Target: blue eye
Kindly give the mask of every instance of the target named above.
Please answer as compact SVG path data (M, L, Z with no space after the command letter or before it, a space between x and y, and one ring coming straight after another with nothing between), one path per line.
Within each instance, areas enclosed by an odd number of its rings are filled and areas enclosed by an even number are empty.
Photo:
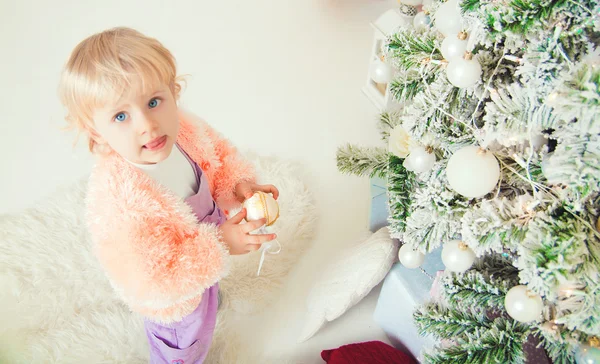
M158 106L160 104L160 100L156 98L152 98L154 99L151 99L149 103L148 102L148 106L151 108L154 108Z
M122 122L126 120L127 119L127 115L123 112L121 112L117 114L114 119L117 122Z

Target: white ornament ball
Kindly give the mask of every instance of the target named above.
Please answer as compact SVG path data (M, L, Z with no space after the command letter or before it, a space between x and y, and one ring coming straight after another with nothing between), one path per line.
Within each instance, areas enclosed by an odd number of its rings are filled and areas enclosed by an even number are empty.
M373 81L377 83L385 84L389 83L392 79L393 75L393 71L392 67L388 64L378 59L371 64L370 69L370 76Z
M416 14L416 15L413 19L413 25L416 30L421 31L429 28L431 24L431 18L430 16L425 14L425 12L420 12Z
M476 258L475 253L464 242L455 240L444 244L442 252L442 260L446 268L450 271L459 273L464 272L471 268Z
M430 170L433 166L436 160L435 154L433 152L429 152L425 147L420 146L413 148L408 156L404 161L403 165L407 170L412 171L416 173L423 173Z
M467 47L467 39L463 40L456 36L447 36L443 41L441 46L441 50L442 54L446 60L450 61L459 58L463 57Z
M446 74L450 83L459 88L465 88L474 86L481 78L482 68L476 58L466 59L463 57L451 59L446 68Z
M519 285L510 289L505 296L505 308L508 313L514 320L525 323L539 319L542 313L543 307L542 298L537 294L531 291L529 291L525 285Z
M405 243L399 250L398 256L401 263L406 267L410 269L416 268L422 265L424 261L425 255L422 253L413 249L412 247Z
M449 184L453 190L466 197L473 198L481 197L492 191L497 184L500 176L500 170L498 161L492 153L484 150L477 146L467 146L455 152L449 160L446 169L446 173Z
M456 1L448 1L439 7L435 14L435 26L444 36L449 37L458 34L462 29L462 21L460 12Z
M417 6L422 4L423 2L423 0L400 0L400 3L413 6Z
M403 166L406 170L410 171L414 171L414 168L411 163L412 161L412 159L409 159L408 157L404 159Z
M254 221L262 219L266 219L266 225L269 226L275 223L275 222L279 217L279 207L277 201L269 194L260 191L255 193L252 197L244 201L243 206L247 211L246 220L249 221Z

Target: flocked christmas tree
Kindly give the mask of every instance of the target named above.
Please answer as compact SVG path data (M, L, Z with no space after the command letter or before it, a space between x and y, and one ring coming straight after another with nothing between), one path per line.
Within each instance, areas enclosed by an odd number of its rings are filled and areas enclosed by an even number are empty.
M395 72L390 84L394 97L404 107L382 113L378 124L387 147L368 148L350 145L338 149L338 166L341 171L354 174L387 176L390 232L404 243L399 258L407 267L418 267L426 253L443 246L442 258L447 269L441 281L441 299L427 303L413 315L421 333L434 335L440 344L425 356L429 363L525 363L524 342L538 342L554 363L588 363L599 362L600 312L600 38L600 8L597 1L556 0L450 0L446 3L426 1L415 19L415 27L400 28L388 40L382 50L385 62Z

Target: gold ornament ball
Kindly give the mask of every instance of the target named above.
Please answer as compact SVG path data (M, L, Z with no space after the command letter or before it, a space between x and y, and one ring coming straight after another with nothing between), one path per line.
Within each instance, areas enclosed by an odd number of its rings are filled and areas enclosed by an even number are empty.
M269 226L273 225L279 217L279 206L276 200L269 194L260 191L255 193L252 197L243 202L243 207L247 210L247 215L246 217L247 221L254 221L262 219L266 219L266 225Z

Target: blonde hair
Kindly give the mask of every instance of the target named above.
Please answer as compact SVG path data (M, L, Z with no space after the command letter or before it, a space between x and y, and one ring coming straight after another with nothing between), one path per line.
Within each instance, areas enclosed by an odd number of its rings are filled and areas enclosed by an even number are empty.
M92 116L94 109L116 101L138 81L141 85L141 92L147 92L160 85L169 85L174 97L178 99L181 89L180 79L177 75L175 58L160 42L133 29L124 27L118 27L95 34L85 39L74 48L64 68L59 87L59 98L67 110L67 128L77 130L79 136L83 131L89 139L88 148L93 153L97 143L92 139L95 132Z

